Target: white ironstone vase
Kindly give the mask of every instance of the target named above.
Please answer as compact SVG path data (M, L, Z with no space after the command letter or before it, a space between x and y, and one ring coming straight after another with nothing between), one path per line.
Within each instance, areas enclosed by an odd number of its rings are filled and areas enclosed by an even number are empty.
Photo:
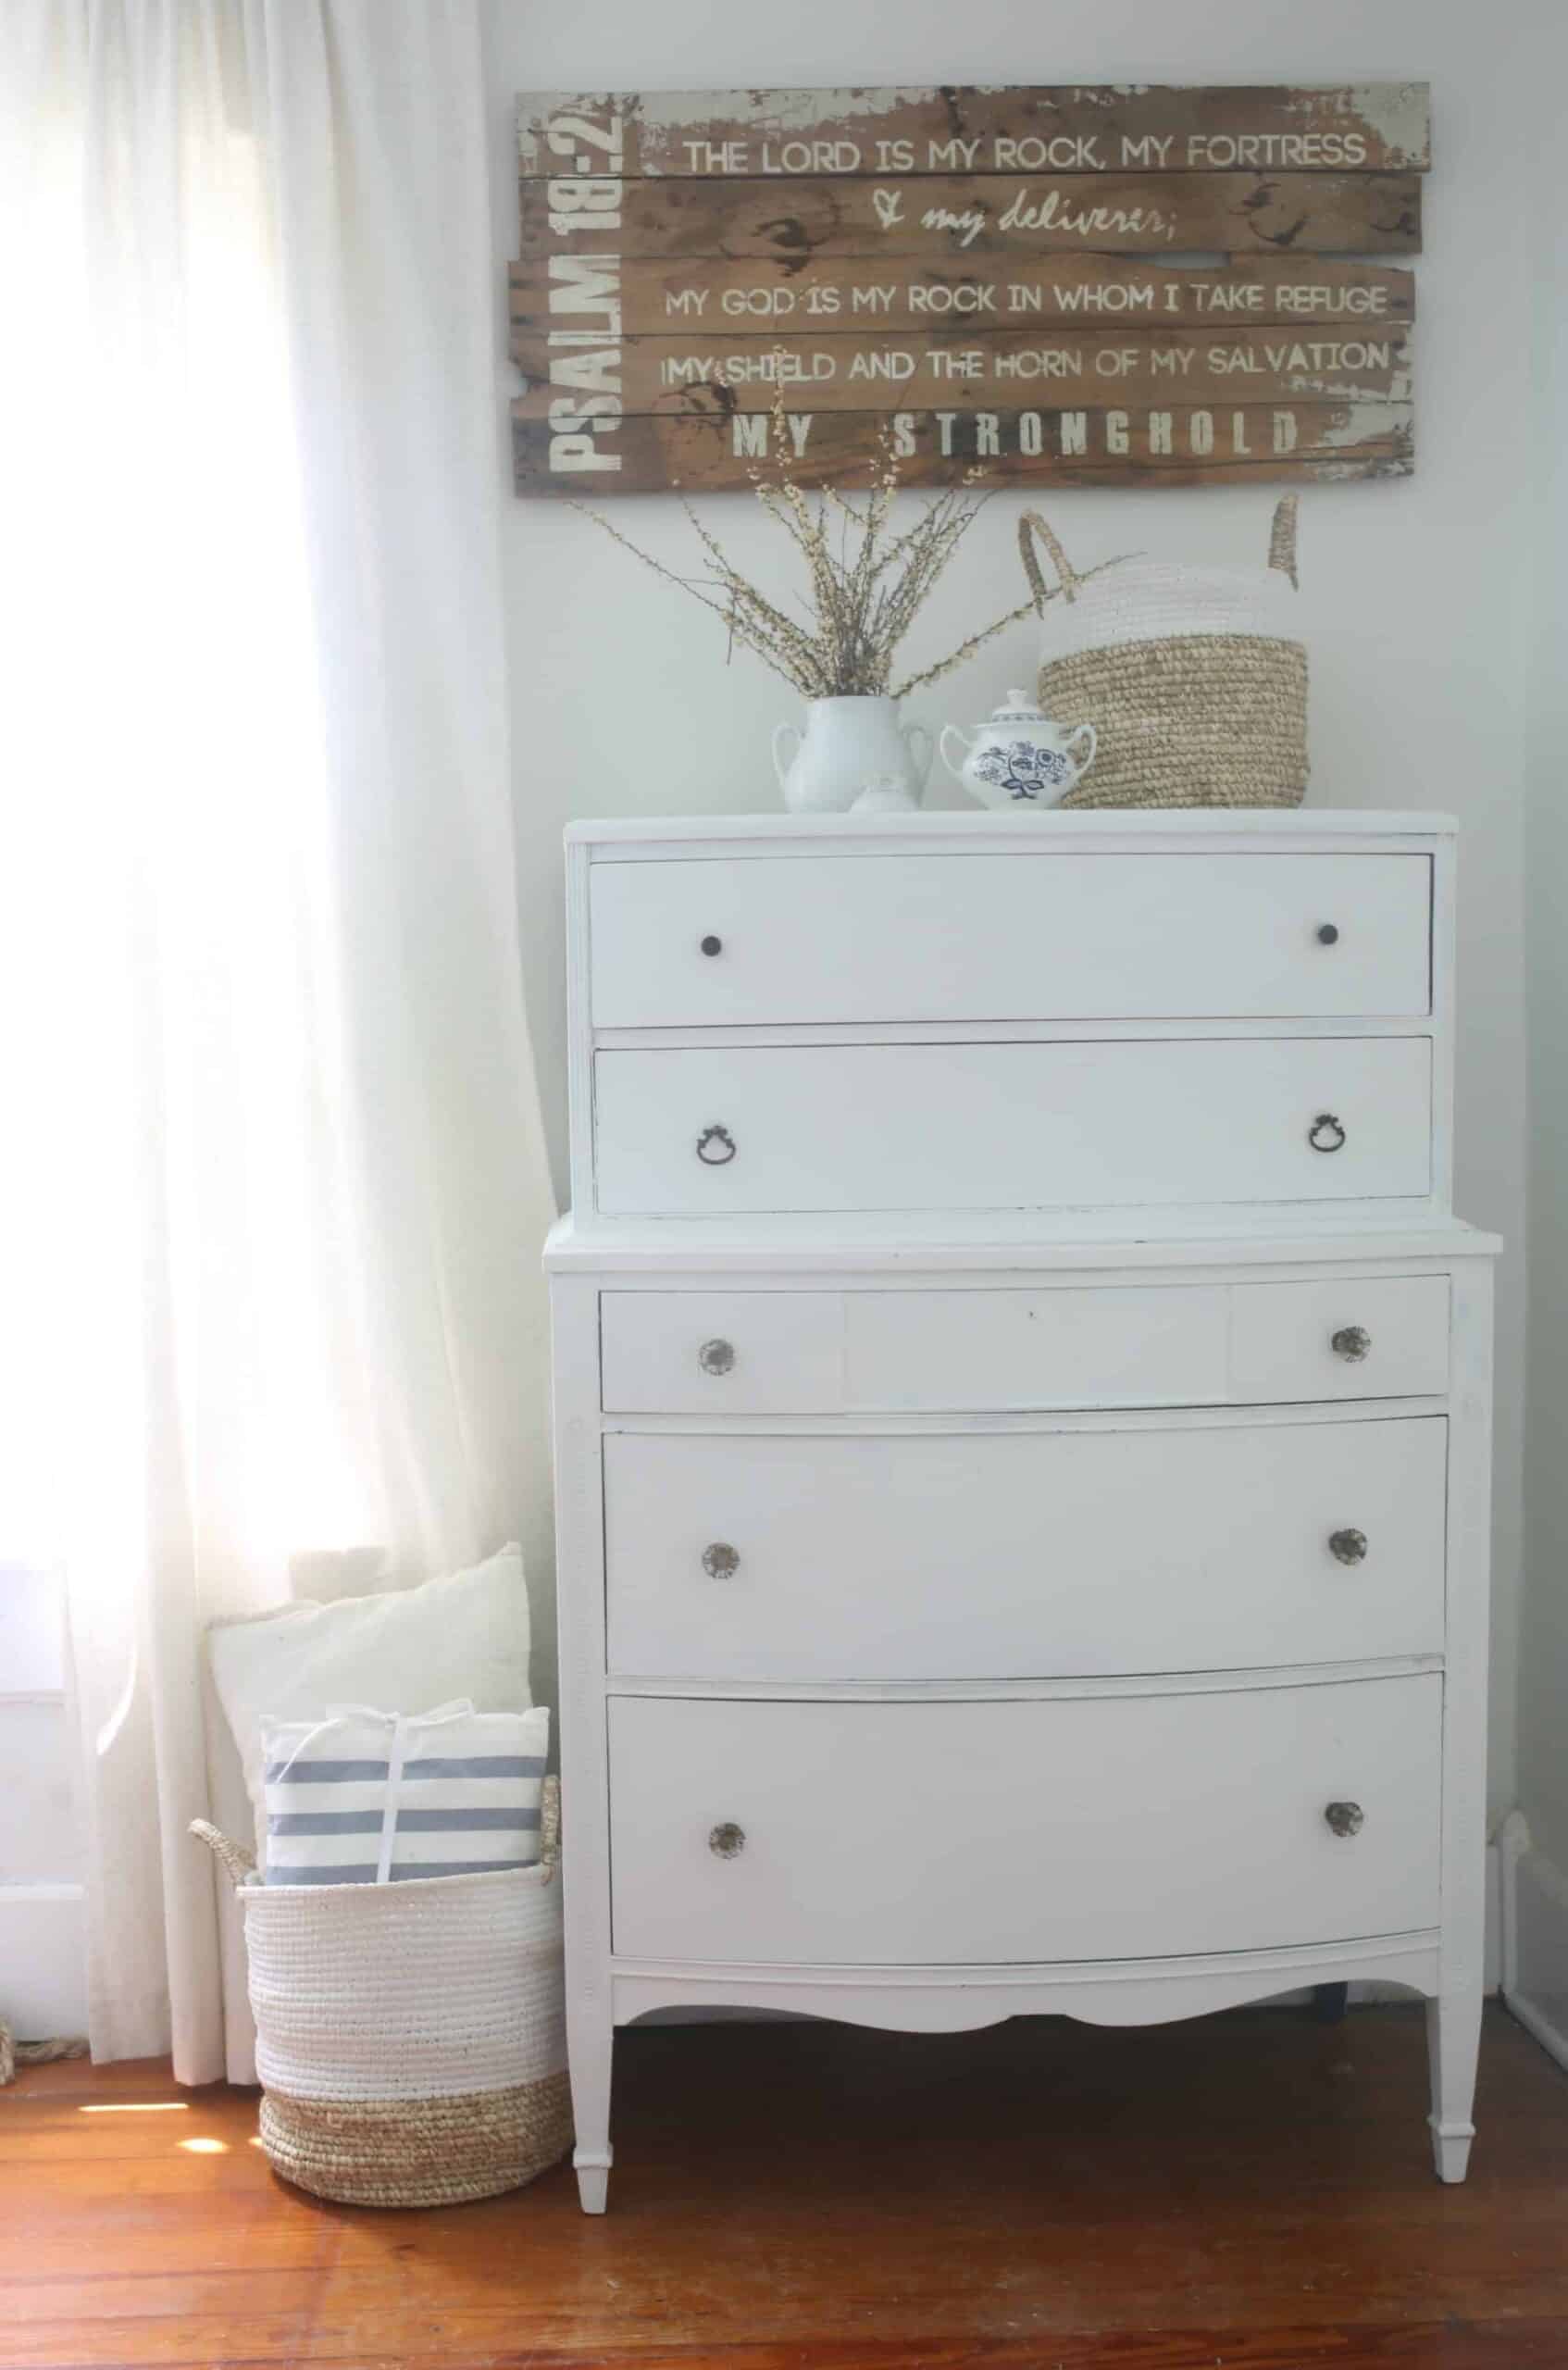
M919 724L900 725L895 700L887 695L848 695L811 701L803 736L792 725L779 724L773 735L773 759L784 803L792 812L815 814L848 812L862 790L877 777L891 774L908 784L912 805L918 803L928 775L932 755L931 736Z

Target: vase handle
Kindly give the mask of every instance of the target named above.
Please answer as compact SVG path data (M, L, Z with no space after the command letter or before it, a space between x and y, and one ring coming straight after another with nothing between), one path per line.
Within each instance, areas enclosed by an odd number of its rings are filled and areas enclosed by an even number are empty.
M899 728L913 771L913 785L917 796L923 793L927 782L934 755L934 743L929 730L916 721ZM920 756L913 745L916 736L924 744L924 757Z
M964 784L964 767L972 753L972 744L969 737L959 728L950 723L942 728L940 742L940 753L951 774L960 784ZM956 758L950 747L950 739L961 754Z
M772 755L777 779L780 792L784 790L787 775L799 753L802 739L798 729L789 723L782 723L775 727L772 741ZM780 755L780 742L786 735L794 742L794 747L787 760Z

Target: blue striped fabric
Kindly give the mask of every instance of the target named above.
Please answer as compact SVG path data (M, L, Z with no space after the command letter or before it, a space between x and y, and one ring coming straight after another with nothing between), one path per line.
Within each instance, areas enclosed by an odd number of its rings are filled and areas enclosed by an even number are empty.
M522 1714L478 1714L464 1703L405 1718L355 1707L333 1707L320 1722L263 1722L268 1843L265 1880L268 1885L370 1883L482 1873L533 1865L539 1857L541 1801L548 1744L548 1711L541 1706Z

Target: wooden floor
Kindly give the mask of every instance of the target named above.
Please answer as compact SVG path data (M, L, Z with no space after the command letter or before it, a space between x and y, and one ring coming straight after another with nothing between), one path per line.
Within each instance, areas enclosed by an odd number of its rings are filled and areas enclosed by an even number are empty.
M922 2039L809 2025L641 2029L621 2037L610 2215L583 2219L565 2167L507 2200L404 2215L325 2206L277 2183L254 2143L254 2093L176 2090L159 2064L31 2069L0 2097L0 2367L68 2370L68 2365L338 2365L346 2370L573 2370L618 2364L642 2370L1524 2370L1568 2364L1568 2080L1500 2010L1488 2011L1475 2168L1467 2187L1444 2190L1428 2170L1420 2010L1374 2008L1329 2029L1277 2009L1118 2035L1047 2020Z

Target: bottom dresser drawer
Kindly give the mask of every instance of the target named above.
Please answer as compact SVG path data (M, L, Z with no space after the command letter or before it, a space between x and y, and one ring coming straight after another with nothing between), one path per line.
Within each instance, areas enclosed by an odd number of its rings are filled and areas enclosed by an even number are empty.
M1437 1922L1441 1678L1437 1675L1221 1692L952 1703L784 1702L618 1697L609 1704L614 1951L622 1957L808 1965L969 1965L1157 1957L1288 1946L1427 1928ZM1336 1833L1326 1811L1351 1802L1363 1814L1354 1833Z

